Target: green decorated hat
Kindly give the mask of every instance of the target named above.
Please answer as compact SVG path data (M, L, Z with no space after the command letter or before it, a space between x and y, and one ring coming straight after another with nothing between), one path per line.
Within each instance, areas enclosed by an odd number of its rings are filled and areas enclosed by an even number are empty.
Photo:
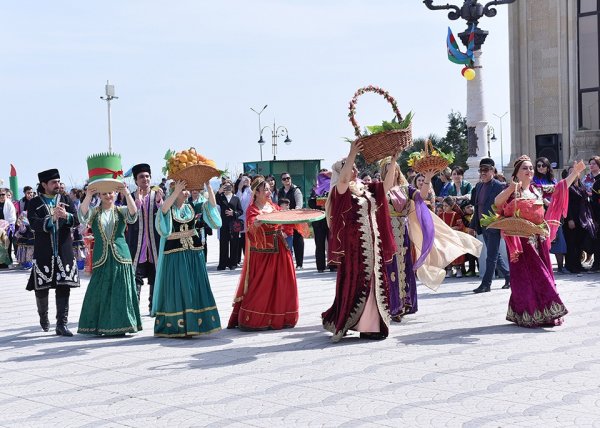
M101 192L107 192L114 191L118 185L123 182L123 174L121 157L119 154L109 153L102 153L98 154L93 154L87 158L88 174L89 176L88 185L94 185Z

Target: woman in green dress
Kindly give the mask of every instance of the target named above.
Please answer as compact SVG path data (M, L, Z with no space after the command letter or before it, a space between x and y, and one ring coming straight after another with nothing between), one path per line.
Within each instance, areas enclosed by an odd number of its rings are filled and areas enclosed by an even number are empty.
M172 192L162 205L155 221L157 229L161 237L152 308L152 315L156 317L154 328L154 336L167 337L188 337L215 332L221 329L220 318L210 286L201 239L197 232L196 225L197 216L201 214L205 223L213 229L221 227L221 218L217 208L214 193L210 185L205 186L208 190L208 202L188 203L189 191L185 190L185 182L178 182L171 186Z
M120 336L142 330L142 324L137 297L134 271L130 252L124 237L126 225L134 223L137 218L137 207L126 186L122 183L116 191L126 195L127 207L115 207L116 192L101 193L101 203L98 207L90 209L90 202L97 190L93 184L87 187L86 195L78 211L80 222L91 226L95 240L91 278L86 291L79 321L78 333L91 335Z

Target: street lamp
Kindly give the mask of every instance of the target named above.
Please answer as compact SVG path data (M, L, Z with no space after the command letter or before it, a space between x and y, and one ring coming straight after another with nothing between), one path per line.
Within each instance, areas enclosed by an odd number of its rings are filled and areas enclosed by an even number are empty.
M495 135L495 131L493 127L489 125L488 124L487 131L488 151L488 157L491 158L491 142L492 142L496 143L497 139Z
M114 99L119 99L115 95L114 85L109 84L108 79L105 88L105 97L101 96L100 99L107 101L108 111L108 131L109 149L109 153L112 153L112 141L111 118L111 101Z
M268 128L271 132L272 136L272 146L273 160L276 160L277 150L277 138L285 137L284 143L288 145L291 144L292 140L289 137L287 128L284 126L276 126L275 119L272 127L268 126L263 127L260 132L260 138L258 142L261 146L266 143L265 142L262 136L264 130Z
M488 123L485 117L483 90L483 72L481 64L482 46L489 32L478 27L479 21L483 16L491 18L497 15L496 5L515 3L515 0L496 0L490 1L483 5L476 0L463 0L462 6L449 4L441 5L433 5L433 0L422 0L426 7L431 10L449 10L447 17L451 20L464 19L467 24L467 29L458 35L464 45L468 47L468 40L472 30L474 34L473 66L477 71L475 78L467 82L467 127L468 155L467 164L469 168L464 177L473 183L479 179L477 172L480 159L485 152L486 134L485 128Z
M503 133L502 120L504 116L508 114L508 111L501 115L500 116L494 113L492 114L495 116L500 120L500 141L501 157L502 171L503 169L504 164L503 155Z
M269 106L265 105L260 111L261 112L256 111L253 107L249 108L258 115L258 124L259 134L262 134L261 133L261 127L260 116L264 110ZM265 142L262 137L262 135L260 135L260 138L258 142L260 149L260 159L262 162L263 158L262 151L262 147L265 143Z

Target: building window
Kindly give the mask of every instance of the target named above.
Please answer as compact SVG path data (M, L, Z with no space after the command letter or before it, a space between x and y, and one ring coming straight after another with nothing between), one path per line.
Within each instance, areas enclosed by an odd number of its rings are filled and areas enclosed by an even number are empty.
M600 40L599 23L600 15L599 0L578 0L578 51L579 81L578 101L579 105L579 130L600 130L600 110L599 105L600 83Z

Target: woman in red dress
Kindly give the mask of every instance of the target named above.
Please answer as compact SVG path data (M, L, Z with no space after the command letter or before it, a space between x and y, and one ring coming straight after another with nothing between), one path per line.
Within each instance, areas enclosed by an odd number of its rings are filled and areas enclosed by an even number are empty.
M337 342L344 336L349 329L360 331L361 338L374 339L383 339L387 337L391 318L389 307L390 293L385 264L391 261L395 251L386 193L394 183L395 174L388 174L384 182L371 183L367 185L357 182L357 170L354 164L357 153L363 149L362 143L354 141L347 159L335 163L332 169L331 189L326 206L327 218L330 228L330 235L328 252L330 262L338 266L337 273L335 298L331 308L322 314L323 325L325 329L333 333L332 341ZM397 155L392 158L391 162L396 163Z
M246 212L246 233L247 245L241 277L235 297L228 328L238 327L244 330L260 330L290 328L296 325L298 318L298 294L295 271L291 255L281 231L281 225L264 224L255 219L258 215L275 211L281 209L272 202L270 185L263 176L256 176L251 185L253 199Z

